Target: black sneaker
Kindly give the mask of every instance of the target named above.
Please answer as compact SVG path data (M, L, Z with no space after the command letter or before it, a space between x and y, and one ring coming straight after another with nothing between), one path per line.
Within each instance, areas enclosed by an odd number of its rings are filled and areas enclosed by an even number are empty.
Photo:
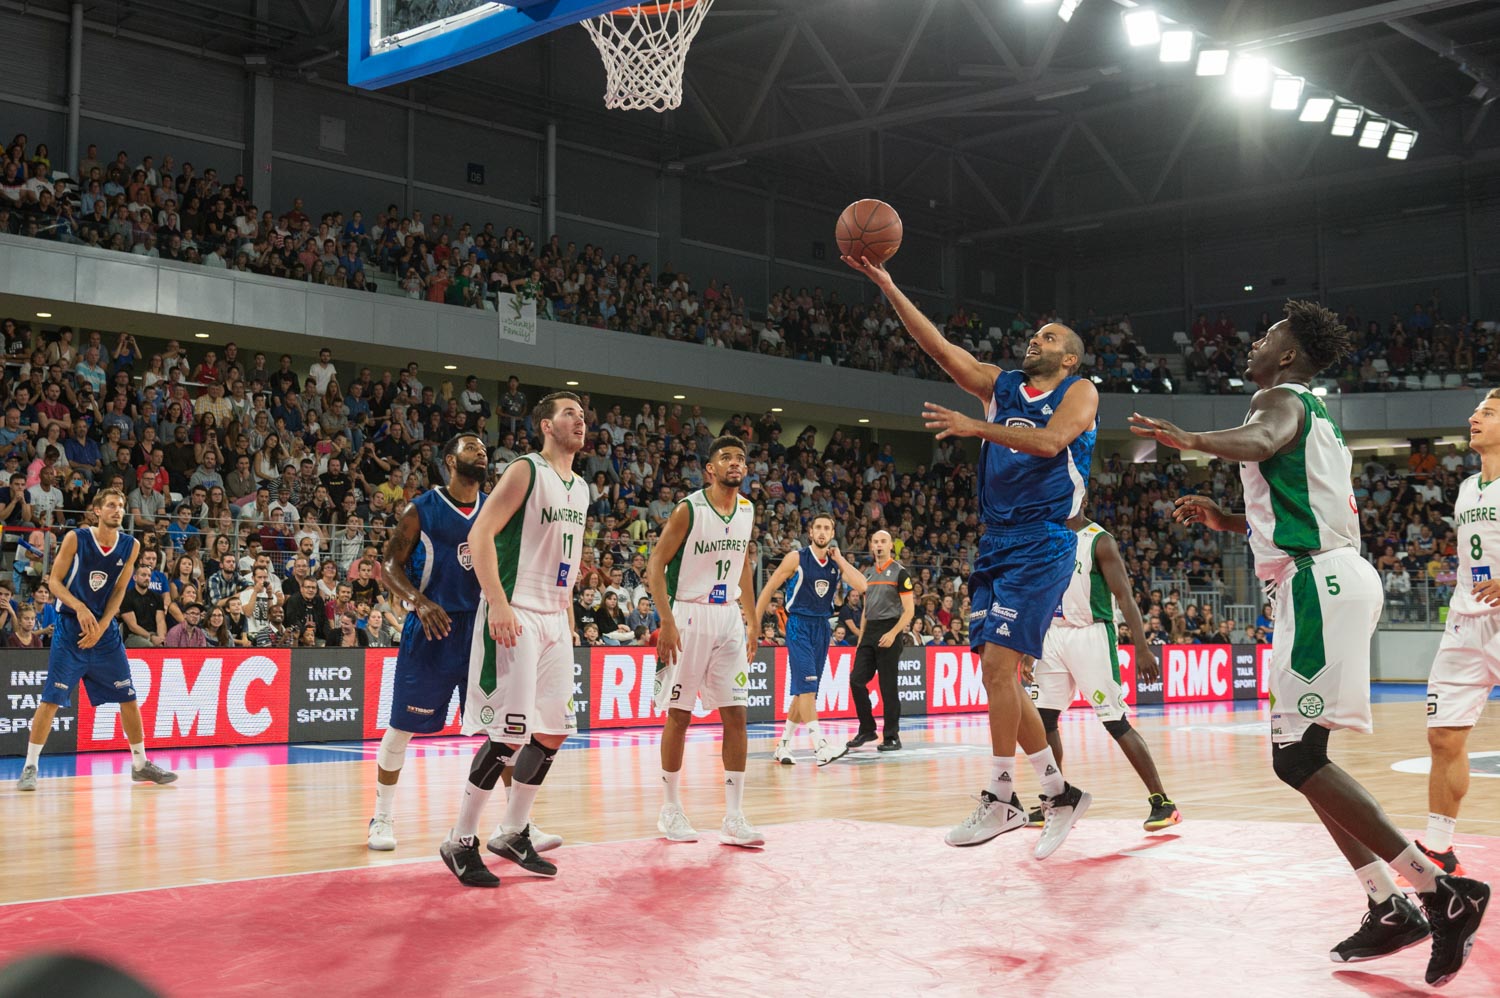
M902 744L899 736L887 736L876 749L880 752L887 752L898 751L902 749Z
M859 732L855 737L846 742L846 748L850 749L854 749L876 740L877 736L874 732Z
M1181 822L1182 817L1175 803L1164 795L1158 794L1153 794L1147 799L1152 810L1143 825L1144 829L1150 831L1161 830Z
M477 846L477 837L469 837L458 841L446 840L440 845L440 854L445 863L463 885L471 887L494 888L500 886L501 880L487 869Z
M1479 927L1491 896L1491 889L1488 884L1472 879L1441 875L1437 879L1435 892L1418 894L1430 925L1433 942L1431 955L1425 977L1426 983L1433 986L1445 984L1458 973L1472 950L1473 938Z
M1399 893L1378 904L1371 900L1360 927L1353 935L1336 945L1330 952L1330 959L1336 963L1360 962L1380 958L1403 950L1420 942L1430 934L1429 926L1415 904Z
M1043 827L1045 823L1045 814L1041 807L1037 807L1028 814L1028 819L1027 823L1028 827L1037 828Z
M530 838L529 827L518 832L506 833L492 837L487 844L489 851L516 864L524 870L534 875L550 878L556 876L557 868L554 864L540 857L534 848Z

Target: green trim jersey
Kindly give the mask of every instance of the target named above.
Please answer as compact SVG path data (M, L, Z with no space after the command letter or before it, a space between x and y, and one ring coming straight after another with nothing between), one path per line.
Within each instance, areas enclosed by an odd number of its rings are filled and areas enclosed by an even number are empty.
M572 586L583 547L583 536L588 500L588 488L576 475L565 481L539 453L530 453L513 462L528 468L529 482L522 506L495 537L501 585L511 605L542 613L567 612L572 596Z
M1059 626L1085 627L1097 622L1113 624L1115 617L1115 601L1095 557L1095 549L1101 537L1109 536L1106 530L1093 522L1077 531L1077 550L1074 573L1058 607L1054 614L1054 624Z
M1475 599L1473 591L1475 585L1499 576L1495 569L1500 563L1500 493L1495 482L1483 482L1480 475L1476 474L1461 482L1455 503L1453 524L1457 534L1459 563L1450 608L1453 613L1472 615L1491 615L1500 613L1500 608Z
M680 501L689 508L690 524L682 545L667 567L666 578L669 597L675 602L718 604L735 604L740 599L740 581L754 521L754 506L748 499L737 495L734 511L726 518L711 502L705 490L698 490Z
M1301 435L1289 450L1261 462L1243 462L1240 467L1245 496L1247 526L1257 576L1266 581L1283 577L1297 558L1346 547L1359 552L1360 536L1357 509L1351 486L1352 460L1339 427L1332 421L1321 398L1304 385L1286 384L1275 387L1294 392L1305 410Z

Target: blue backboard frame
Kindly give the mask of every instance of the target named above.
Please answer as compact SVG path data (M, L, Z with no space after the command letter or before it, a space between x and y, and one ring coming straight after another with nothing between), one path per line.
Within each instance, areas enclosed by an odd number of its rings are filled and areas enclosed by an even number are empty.
M351 85L366 89L377 89L447 69L623 6L627 0L509 0L505 7L454 28L414 39L377 52L372 50L371 35L375 6L382 0L349 0L348 80Z

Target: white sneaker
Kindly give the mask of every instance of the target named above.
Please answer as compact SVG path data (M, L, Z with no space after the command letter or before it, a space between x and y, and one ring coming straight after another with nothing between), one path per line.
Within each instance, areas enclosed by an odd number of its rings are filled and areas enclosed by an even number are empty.
M664 804L661 808L658 821L658 829L667 840L675 842L697 842L698 834L689 822L680 806L673 804Z
M781 765L791 766L796 764L796 759L792 754L790 748L789 743L785 741L779 741L773 755L773 761Z
M745 847L764 847L765 841L763 834L749 823L747 818L742 815L726 816L721 826L720 839L723 844Z
M34 791L37 789L38 771L38 766L35 764L25 765L17 784L17 790L22 791Z
M1091 802L1091 795L1067 784L1063 793L1054 798L1040 797L1044 814L1044 825L1034 853L1036 859L1045 859L1060 847L1074 825L1087 811Z
M963 822L949 831L945 837L946 844L957 846L971 846L984 843L1006 832L1025 827L1027 823L1027 816L1014 794L1009 802L1000 801L984 792L974 798L978 801L978 806Z
M820 740L816 747L816 760L819 767L825 766L842 757L849 751L846 745L836 745L825 738Z
M563 836L543 832L532 823L529 827L529 833L534 850L539 853L553 850L561 846L564 841Z
M372 851L393 851L397 845L397 840L394 833L394 824L393 819L377 816L370 820L368 828L367 846Z

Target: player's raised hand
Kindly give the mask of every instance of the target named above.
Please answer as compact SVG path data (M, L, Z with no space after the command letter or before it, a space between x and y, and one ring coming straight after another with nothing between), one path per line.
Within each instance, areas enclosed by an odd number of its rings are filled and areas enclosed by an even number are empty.
M1213 530L1224 530L1229 529L1226 519L1226 512L1213 500L1205 496L1197 495L1179 496L1175 501L1173 516L1177 522L1186 524L1201 523Z
M436 641L445 638L451 630L451 620L442 608L426 597L420 596L412 612L417 615L425 636L430 641Z
M1157 682L1161 676L1159 661L1148 643L1144 639L1134 645L1135 651L1136 674L1139 679L1148 683Z
M1472 594L1475 599L1492 606L1500 606L1500 579L1488 579L1473 585Z
M658 631L656 657L659 670L669 667L675 662L681 646L680 634L674 620L663 620Z
M1140 437L1155 439L1159 443L1181 450L1195 449L1194 442L1197 434L1184 430L1167 420L1148 417L1133 412L1129 418L1132 433Z
M925 428L938 431L935 439L940 440L951 437L963 437L978 436L985 424L981 421L956 411L931 402L925 402L923 416Z
M516 618L514 610L508 603L501 605L490 605L488 611L488 629L491 637L496 643L505 647L514 647L523 630Z
M857 258L846 255L840 257L847 265L866 276L879 286L883 288L895 284L889 273L882 264L873 264L864 256Z

